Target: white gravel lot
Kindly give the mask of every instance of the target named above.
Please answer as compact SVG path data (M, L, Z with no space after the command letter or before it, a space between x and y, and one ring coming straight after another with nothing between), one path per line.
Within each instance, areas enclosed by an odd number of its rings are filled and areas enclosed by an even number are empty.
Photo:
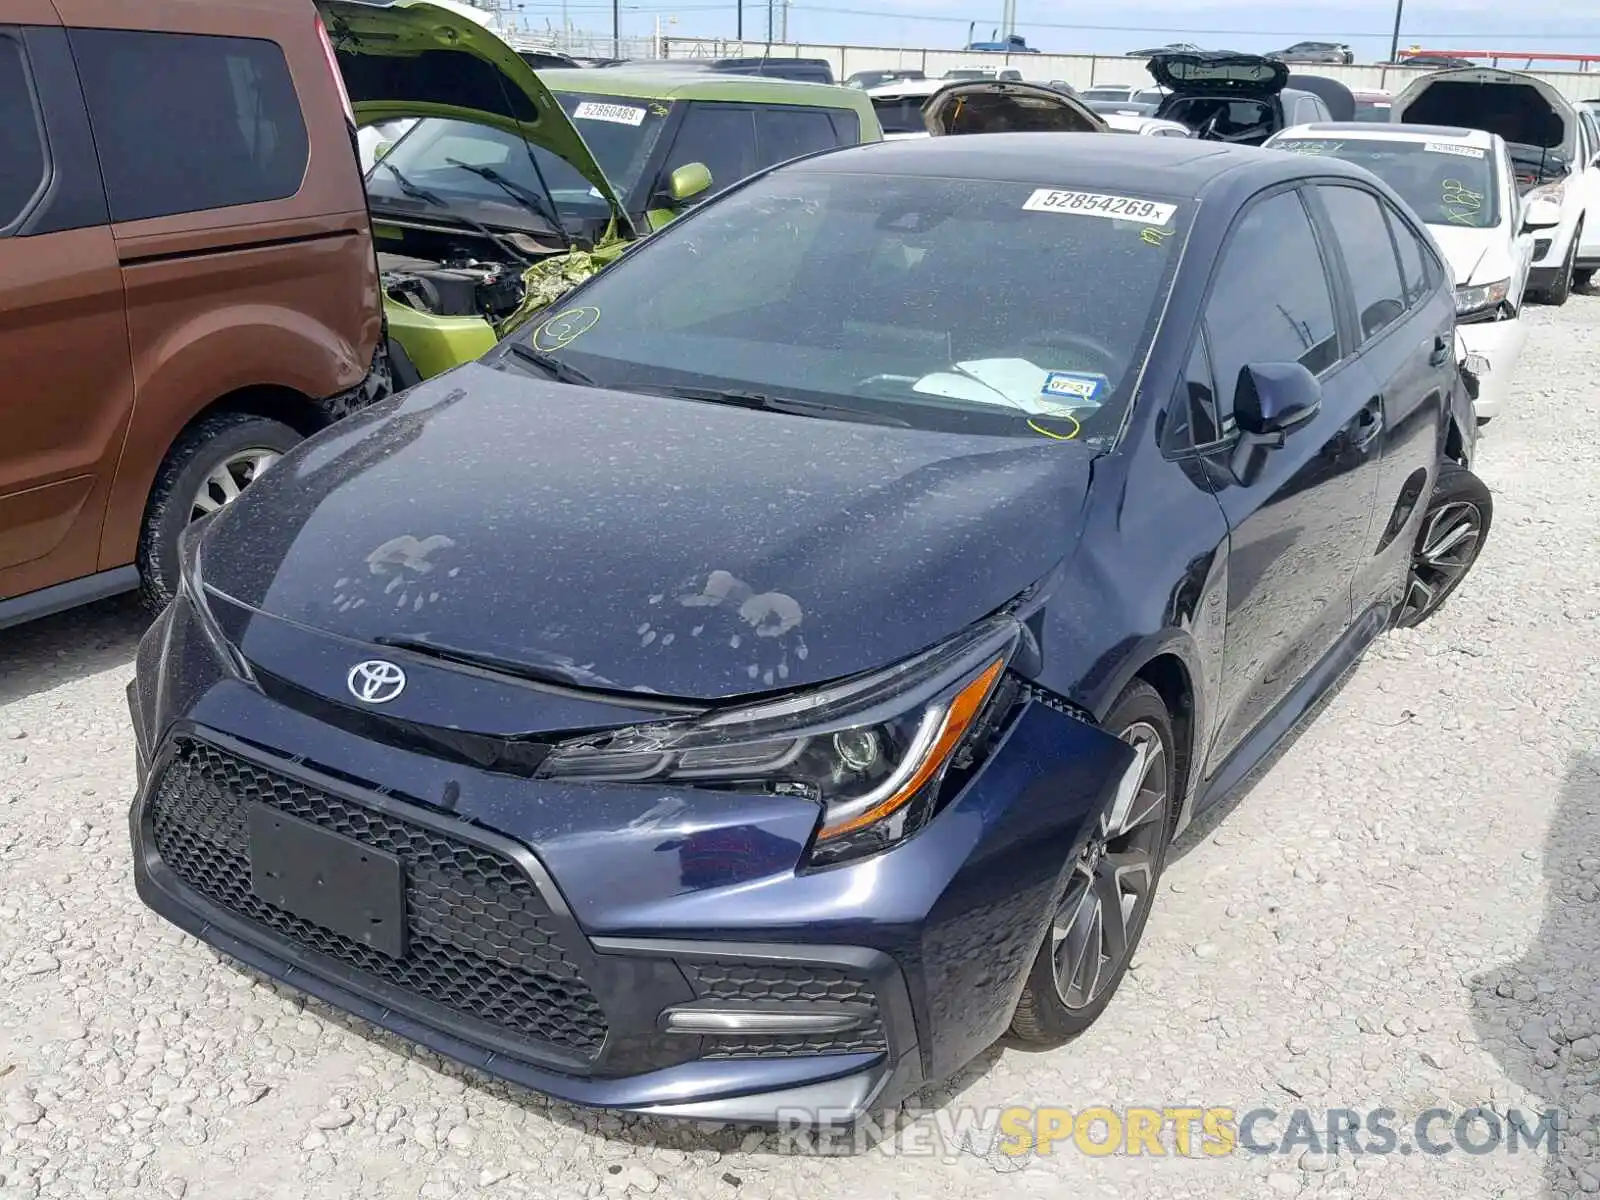
M131 604L116 602L0 634L0 1197L563 1197L635 1194L731 1198L1074 1196L1399 1198L1563 1197L1600 1191L1600 703L1600 405L1600 298L1577 295L1564 310L1534 309L1517 402L1487 430L1479 467L1498 496L1494 534L1474 577L1427 629L1384 638L1322 715L1233 807L1181 841L1135 971L1103 1021L1076 1045L1041 1055L1002 1045L936 1098L948 1120L955 1106L1213 1105L1247 1109L1393 1108L1402 1131L1428 1107L1566 1111L1560 1153L1088 1157L1066 1144L1048 1156L1008 1157L972 1138L963 1150L931 1154L915 1129L851 1157L781 1154L778 1136L601 1117L497 1085L245 973L147 913L133 895L125 814L135 781L123 697L140 622Z

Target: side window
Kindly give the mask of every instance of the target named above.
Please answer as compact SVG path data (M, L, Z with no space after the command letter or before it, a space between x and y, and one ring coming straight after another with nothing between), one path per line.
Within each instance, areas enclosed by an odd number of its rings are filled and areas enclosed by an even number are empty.
M1287 190L1255 203L1232 230L1205 307L1204 323L1224 420L1232 411L1232 398L1242 368L1254 362L1298 362L1317 375L1336 364L1341 357L1332 293L1311 222L1297 192ZM1281 269L1286 261L1301 265L1293 272Z
M759 163L762 168L810 153L835 147L838 143L833 124L825 110L767 107L756 109L756 124L759 143Z
M708 197L738 182L758 169L754 115L748 107L702 102L691 102L686 109L682 123L664 169L663 180L678 167L697 162L703 163L712 174L712 187L699 199Z
M1317 189L1326 209L1348 270L1363 340L1369 340L1400 318L1409 307L1396 250L1382 204L1372 193L1345 186L1322 185Z
M83 28L70 34L99 152L112 221L121 222L283 199L299 191L308 160L308 139L297 97L281 49L273 42L256 39Z
M1162 438L1163 446L1172 452L1216 442L1223 434L1210 355L1203 335L1196 339L1185 374L1168 412L1168 423Z
M45 147L40 138L38 117L31 83L19 41L0 35L0 165L0 226L1 230L20 218L44 182L48 161Z
M861 142L861 124L859 115L853 111L840 109L830 110L829 115L834 128L836 145L855 145Z
M1427 298L1442 280L1442 271L1430 248L1402 217L1390 206L1385 203L1384 207L1397 247L1407 309L1413 307Z

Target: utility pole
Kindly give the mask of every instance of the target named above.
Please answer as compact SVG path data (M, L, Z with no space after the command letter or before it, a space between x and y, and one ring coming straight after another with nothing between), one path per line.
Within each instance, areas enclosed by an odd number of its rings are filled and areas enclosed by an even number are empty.
M613 58L620 58L620 0L613 0L612 5L613 24L612 53Z
M775 0L767 0L767 28L766 41L769 46L774 41L775 27Z
M1015 31L1016 19L1016 0L1005 0L1002 19L1001 40L1008 40Z
M1394 62L1398 57L1398 50L1401 34L1404 0L1396 0L1396 6L1391 48L1390 61Z
M741 50L744 37L744 5L743 0L736 0L736 9L737 13L736 22L736 37L741 46Z
M779 36L779 41L785 43L789 41L788 23L791 0L781 0Z

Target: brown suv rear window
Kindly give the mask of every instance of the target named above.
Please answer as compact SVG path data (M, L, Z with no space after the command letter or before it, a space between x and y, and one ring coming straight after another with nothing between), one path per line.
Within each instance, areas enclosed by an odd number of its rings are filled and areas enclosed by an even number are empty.
M122 222L283 199L297 193L308 161L308 138L295 90L280 46L268 40L86 28L70 35L92 122L113 222Z
M14 222L33 198L44 178L47 163L44 146L40 140L35 105L19 42L0 34L0 162L5 166L0 171L0 230Z

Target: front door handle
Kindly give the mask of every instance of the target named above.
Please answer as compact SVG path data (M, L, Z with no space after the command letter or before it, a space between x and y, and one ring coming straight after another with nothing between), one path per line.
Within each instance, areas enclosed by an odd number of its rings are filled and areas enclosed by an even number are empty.
M1430 365L1436 367L1443 366L1450 356L1453 344L1452 340L1444 335L1437 335L1434 340L1432 349L1429 358Z
M1373 397L1362 407L1353 424L1350 442L1353 449L1362 451L1375 440L1383 429L1383 407L1381 397Z

